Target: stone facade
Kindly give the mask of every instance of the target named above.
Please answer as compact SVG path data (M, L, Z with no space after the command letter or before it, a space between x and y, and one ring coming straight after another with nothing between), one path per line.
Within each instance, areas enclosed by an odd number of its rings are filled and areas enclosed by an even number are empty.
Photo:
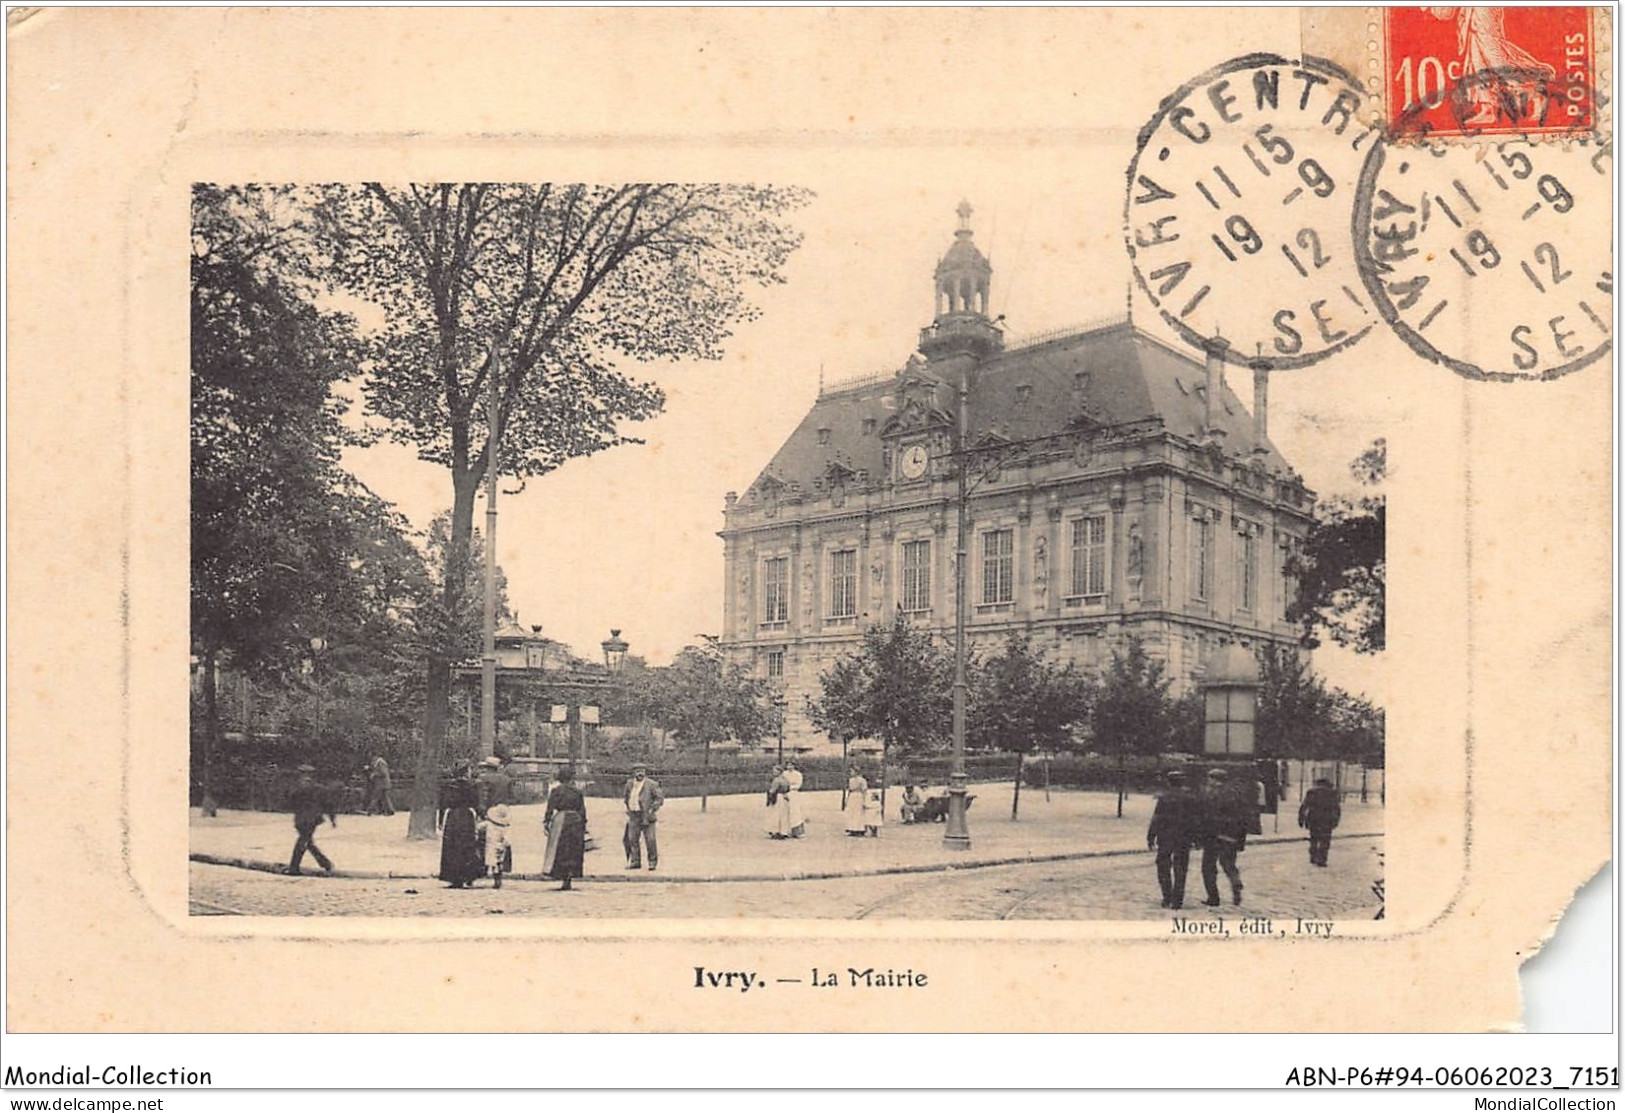
M1249 414L1225 384L1221 350L1200 364L1124 322L1112 322L1010 346L986 312L991 269L972 241L968 206L961 206L961 227L934 275L937 316L902 369L823 389L810 412L746 493L726 497L724 647L731 658L782 685L787 701L787 738L817 743L800 709L829 663L853 650L865 626L901 610L951 644L955 620L954 562L959 500L955 447L966 462L967 631L973 646L993 648L1012 630L1026 631L1049 659L1097 670L1132 636L1166 664L1177 694L1200 679L1204 659L1222 643L1294 642L1297 630L1284 619L1292 590L1284 560L1309 529L1313 495L1267 439L1262 417Z

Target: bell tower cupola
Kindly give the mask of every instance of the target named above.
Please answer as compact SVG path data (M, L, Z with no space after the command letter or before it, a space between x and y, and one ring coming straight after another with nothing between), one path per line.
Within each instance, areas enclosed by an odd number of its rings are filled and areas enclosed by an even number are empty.
M962 201L957 208L959 223L953 243L937 265L934 274L935 318L932 325L921 331L920 351L932 360L959 354L985 355L1003 348L1003 332L988 318L992 266L974 243L970 220L973 210L968 201Z

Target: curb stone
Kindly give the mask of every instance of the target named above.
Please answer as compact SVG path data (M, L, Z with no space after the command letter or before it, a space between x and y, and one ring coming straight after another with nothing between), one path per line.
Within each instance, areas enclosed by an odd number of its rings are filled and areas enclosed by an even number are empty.
M808 871L792 874L690 875L643 872L631 877L625 874L589 875L583 881L622 883L695 883L820 881L982 869L1011 865L1032 864L1149 854L1146 849L1137 847L1013 856L977 861L917 864L838 871ZM331 873L306 873L301 876L316 879L395 880L438 880L434 873L336 869ZM189 861L287 876L285 865L259 860L192 852ZM1247 845L1272 845L1307 842L1306 836L1252 837ZM538 873L507 873L504 880L541 882L555 880ZM1379 831L1336 836L1336 841L1383 838Z

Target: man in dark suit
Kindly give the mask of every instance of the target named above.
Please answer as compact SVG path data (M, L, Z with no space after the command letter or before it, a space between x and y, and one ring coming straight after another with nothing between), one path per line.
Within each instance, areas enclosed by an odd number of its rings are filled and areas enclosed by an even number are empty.
M1182 908L1189 862L1191 845L1196 835L1198 800L1188 789L1183 771L1174 768L1165 775L1169 788L1158 798L1147 834L1147 848L1156 852L1156 872L1162 895L1162 908Z
M626 808L627 820L623 842L627 855L627 869L642 869L642 850L646 847L650 871L656 870L658 862L658 850L656 834L657 814L665 799L657 781L647 775L647 766L641 762L634 765L632 777L627 781L623 793L623 802Z
M290 796L294 814L294 823L298 834L287 873L297 876L302 874L301 863L307 850L312 854L323 870L329 873L333 871L333 863L314 843L314 833L324 816L336 827L336 817L329 793L313 779L314 767L307 764L298 767L300 777Z
M1341 811L1339 797L1329 778L1316 778L1313 787L1305 793L1298 812L1298 825L1309 830L1309 859L1314 866L1326 867L1332 830L1340 823Z
M1236 856L1245 848L1246 836L1254 820L1252 801L1237 792L1230 782L1226 769L1216 768L1209 771L1207 778L1207 791L1200 800L1198 838L1202 845L1201 873L1205 891L1204 905L1216 906L1221 903L1217 886L1217 873L1221 868L1229 881L1234 905L1241 905L1243 886Z

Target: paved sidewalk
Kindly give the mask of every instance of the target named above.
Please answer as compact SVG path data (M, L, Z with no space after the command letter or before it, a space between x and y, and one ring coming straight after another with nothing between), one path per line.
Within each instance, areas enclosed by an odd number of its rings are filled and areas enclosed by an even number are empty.
M739 881L802 880L950 870L967 867L1145 852L1145 833L1153 804L1152 796L1131 795L1119 820L1113 793L1055 791L1047 802L1042 789L1022 789L1019 822L1009 820L1011 784L972 785L976 799L968 815L972 849L953 852L942 847L943 824L902 825L895 820L895 795L888 793L888 822L879 838L846 837L838 792L803 793L809 833L801 840L772 840L764 832L768 813L761 794L712 797L704 814L697 798L670 799L660 813L658 828L661 857L659 872L626 870L621 846L622 812L615 800L588 799L588 828L600 848L585 857L586 876L599 881ZM432 878L439 868L439 840L407 840L407 813L387 817L340 815L336 827L323 824L315 838L335 864L337 878ZM206 820L193 808L190 823L190 858L195 861L282 872L296 837L289 814L224 811ZM517 877L539 878L545 842L542 805L514 806L510 833ZM1368 805L1351 796L1345 803L1339 837L1381 835L1384 811L1374 795ZM1284 803L1280 817L1262 816L1264 832L1252 842L1303 841L1304 833L1295 826L1296 799ZM309 856L305 871L320 876Z

